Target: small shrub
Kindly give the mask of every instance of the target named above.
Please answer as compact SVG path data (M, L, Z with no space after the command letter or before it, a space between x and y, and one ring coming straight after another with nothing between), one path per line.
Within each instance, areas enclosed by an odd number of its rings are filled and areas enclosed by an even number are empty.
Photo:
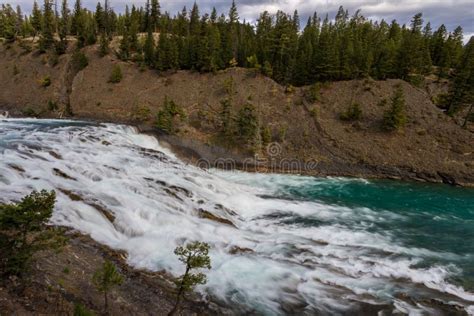
M108 309L108 295L110 291L111 291L113 287L121 285L123 282L123 277L117 270L114 264L109 261L105 261L102 266L94 273L92 281L96 288L99 292L104 294L104 308L107 313Z
M226 93L230 96L231 96L235 93L234 80L232 76L229 76L231 77L225 79L223 83L223 88Z
M81 304L75 304L74 307L73 316L94 316L95 314L91 311L86 308L86 307Z
M50 76L46 76L40 80L40 85L43 87L47 87L51 85L51 80Z
M163 104L163 108L158 112L156 123L155 125L160 129L170 134L174 134L177 132L177 128L175 126L175 120L178 116L182 122L186 118L185 114L182 108L172 100L171 100L166 96Z
M145 106L136 106L132 114L132 119L138 121L145 121L149 120L151 115L151 111L149 107Z
M340 119L346 121L356 121L360 119L362 115L362 111L359 104L357 103L352 103L344 112L340 114Z
M383 122L383 128L390 131L398 129L406 124L407 119L405 112L405 101L403 91L401 87L398 87L395 91L392 97L392 104L391 108L386 111L384 115Z
M116 64L112 69L112 71L109 78L109 83L120 83L123 77L122 72L120 65Z
M109 39L107 35L103 33L102 33L100 37L99 56L102 57L103 57L109 54L110 50L109 45Z
M40 114L36 112L33 108L29 107L28 107L22 110L22 114L27 117L36 117Z
M279 135L279 141L281 142L285 141L288 128L287 126L282 126L281 128L280 126Z
M262 144L265 145L269 144L272 140L272 135L271 130L267 125L261 132L261 136Z
M246 143L252 144L257 134L258 129L259 125L259 121L257 115L255 106L251 103L247 103L246 105L242 107L238 113L236 120L237 126L237 131L240 139Z
M86 55L80 50L76 50L73 54L71 60L73 69L76 71L74 72L78 72L82 70L88 66L88 59Z
M47 106L49 111L54 111L58 110L58 107L57 102L50 100L49 99L48 104Z
M408 82L414 86L419 88L423 86L425 78L421 75L410 75L407 79Z
M273 69L271 63L267 61L265 61L263 67L261 68L262 74L268 77L272 77L273 75Z
M314 84L312 84L305 92L305 98L307 102L312 103L316 102L320 100L320 85L316 83Z
M229 62L229 67L234 68L238 66L238 63L236 59L234 58L232 58Z
M286 94L293 94L295 91L294 85L293 87L290 83L290 85L286 86L285 91Z

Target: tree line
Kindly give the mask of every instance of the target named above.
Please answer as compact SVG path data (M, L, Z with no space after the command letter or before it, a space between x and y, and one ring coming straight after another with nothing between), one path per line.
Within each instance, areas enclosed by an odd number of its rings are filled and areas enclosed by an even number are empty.
M190 11L185 7L175 15L161 11L159 0L148 0L144 6L126 6L124 13L115 13L108 0L98 2L95 11L84 8L80 0L76 0L71 11L67 0L62 0L61 5L55 5L52 0L44 0L42 8L35 0L31 15L23 15L21 6L2 5L0 12L0 35L8 42L19 38L39 36L39 49L45 51L52 48L60 54L66 51L68 36L76 36L78 47L99 43L102 57L110 52L109 43L116 36L120 36L120 44L116 54L123 60L131 60L161 71L185 69L206 72L212 72L236 66L256 69L282 84L300 86L322 81L347 80L370 77L377 79L397 78L410 81L413 77L434 74L439 78L448 77L453 74L452 69L460 69L466 62L468 47L463 45L463 29L459 26L450 32L444 24L434 30L429 22L424 24L422 13L414 15L409 25L401 25L396 21L375 21L365 18L359 10L351 15L341 5L333 21L328 15L321 17L315 12L302 27L298 11L290 14L280 11L273 15L266 11L261 13L256 23L252 24L240 19L234 0L228 13L219 15L216 9L202 15L196 2Z

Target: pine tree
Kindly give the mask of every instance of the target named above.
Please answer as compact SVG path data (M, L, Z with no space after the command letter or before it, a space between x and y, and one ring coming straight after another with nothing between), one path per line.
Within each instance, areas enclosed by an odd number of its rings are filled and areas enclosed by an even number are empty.
M151 0L150 19L150 25L153 32L157 32L156 31L159 25L161 12L160 11L160 5L158 0Z
M150 26L148 30L146 39L144 47L144 60L147 65L152 66L154 65L155 51L155 44L151 26Z
M79 35L81 32L83 27L82 14L83 14L81 0L76 0L74 5L74 9L73 14L71 18L71 27L70 31L72 35Z
M61 9L61 16L59 20L58 34L60 40L58 44L57 45L56 50L58 54L61 54L65 52L67 47L67 42L66 38L69 33L69 13L68 4L67 0L63 0L62 2Z
M39 47L41 51L45 51L53 46L54 42L54 15L52 7L52 0L44 0L43 13L43 18L42 23L41 34L39 43Z
M474 101L474 37L472 37L466 46L458 66L455 71L454 78L449 91L448 100L448 114L454 114L467 106L469 109L463 124L465 126L472 113Z
M392 97L392 103L391 108L386 111L384 115L383 122L383 127L387 130L392 131L400 128L405 125L407 120L405 112L405 101L403 91L400 85L396 89Z
M33 6L31 18L31 23L33 30L33 40L40 31L41 33L42 23L42 14L36 1L37 0L35 0L33 4Z

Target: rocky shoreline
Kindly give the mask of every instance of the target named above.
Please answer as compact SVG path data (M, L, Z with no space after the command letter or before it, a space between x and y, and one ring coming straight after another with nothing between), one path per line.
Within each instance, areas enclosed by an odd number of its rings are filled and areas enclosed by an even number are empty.
M82 49L88 63L81 71L73 67L72 51L63 55L54 63L49 63L49 55L26 51L21 47L13 43L10 47L0 47L0 79L4 87L0 91L0 110L9 111L12 116L35 116L43 118L59 118L68 116L72 118L133 125L141 131L158 137L162 143L166 143L185 161L199 165L262 172L294 173L315 176L341 176L428 182L474 187L474 143L473 123L462 129L457 118L447 116L433 102L439 94L446 91L447 83L426 79L424 85L416 87L404 81L391 79L382 81L366 79L318 84L313 100L307 98L308 91L314 87L286 87L248 69L236 68L205 74L188 71L165 73L141 69L134 63L120 61L114 56L99 57L96 45ZM219 136L221 101L232 98L231 111L234 118L245 104L252 104L258 116L259 125L267 130L270 140L257 149L258 157L250 152L248 144L231 144ZM400 131L386 132L381 127L381 121L396 87L400 87L405 95L407 123ZM175 123L176 135L165 135L154 127L156 118L167 97L180 107L186 119ZM361 118L354 122L342 121L340 116L352 102L360 105ZM108 82L109 72L117 65L123 70L123 80L117 84ZM49 77L49 86L43 86L40 81Z
M149 125L137 124L133 121L121 120L99 120L87 117L79 117L75 116L67 119L73 119L89 121L97 123L105 123L122 124L134 126L138 132L153 136L164 146L169 148L183 161L205 169L212 168L252 172L292 174L321 177L344 177L374 179L382 179L444 184L455 186L474 187L474 179L460 179L448 173L422 171L406 166L401 166L375 165L364 163L348 163L339 158L331 162L305 161L294 159L285 161L281 159L262 159L257 156L248 156L219 146L206 144L200 141L167 134L153 126ZM8 113L11 117L20 118L24 117L20 113L3 111ZM45 118L57 119L55 116ZM0 113L3 109L0 105Z

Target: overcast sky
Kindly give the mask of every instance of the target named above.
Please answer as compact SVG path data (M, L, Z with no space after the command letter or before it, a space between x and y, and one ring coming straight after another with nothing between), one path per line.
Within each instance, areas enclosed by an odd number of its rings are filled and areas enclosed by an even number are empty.
M302 26L306 23L306 18L316 10L321 17L328 13L332 19L341 4L352 13L357 9L361 9L363 15L369 18L379 20L383 18L388 21L395 19L402 23L409 23L412 16L418 12L423 12L425 21L430 21L434 29L444 23L451 32L458 24L463 27L466 41L474 32L474 0L337 0L236 0L240 17L249 21L255 21L259 14L265 10L274 13L279 10L291 13L297 8L301 18ZM201 13L209 12L214 5L219 12L227 13L232 0L197 0ZM162 10L174 14L185 6L190 10L195 0L160 0ZM122 11L126 4L142 5L147 0L109 0L116 11ZM25 11L29 11L32 1L22 0L0 0L0 3L7 2L14 4L20 4ZM96 6L97 0L82 0L83 4L92 9ZM71 7L74 0L69 0Z

